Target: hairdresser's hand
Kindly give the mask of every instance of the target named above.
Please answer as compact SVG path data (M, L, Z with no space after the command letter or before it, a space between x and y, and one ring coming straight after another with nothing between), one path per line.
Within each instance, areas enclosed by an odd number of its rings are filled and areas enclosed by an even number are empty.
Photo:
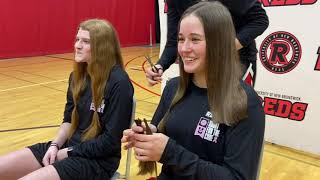
M239 50L243 48L243 47L239 40L236 38L235 41L236 49Z
M42 163L45 165L43 166L47 166L50 165L54 163L56 159L58 151L58 148L55 146L50 146L44 156L42 160Z
M151 86L155 85L156 84L161 83L162 79L163 69L161 65L159 64L154 65L158 68L158 73L154 67L152 69L151 67L147 68L145 72L147 80L148 80L148 84Z
M135 139L136 141L134 146L135 154L136 159L140 161L159 161L161 157L169 139L170 138L161 133L154 133L153 135L135 134Z
M57 161L63 160L64 159L68 157L67 150L68 152L68 148L63 148L65 149L60 149L57 154Z

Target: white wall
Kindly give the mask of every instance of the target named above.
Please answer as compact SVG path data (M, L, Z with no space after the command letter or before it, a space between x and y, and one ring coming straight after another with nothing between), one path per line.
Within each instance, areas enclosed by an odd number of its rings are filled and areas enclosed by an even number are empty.
M268 6L270 3L265 2L265 8L268 14L270 23L269 27L264 34L257 38L257 46L259 49L259 53L268 59L266 65L272 62L272 44L279 44L288 46L287 55L282 56L287 59L288 64L295 62L296 66L294 68L286 70L288 66L281 61L273 66L281 70L280 72L276 72L265 67L260 58L258 58L257 69L257 76L255 88L259 95L266 100L264 106L267 117L265 137L267 141L304 151L313 153L320 154L320 119L318 115L320 111L320 71L315 71L315 67L318 56L317 52L320 45L320 20L320 2L315 2L318 0L313 0L314 4L304 5L303 4L275 6ZM264 40L268 38L269 35L274 33L274 39L271 35L272 43L268 43L262 44ZM295 35L296 40L287 39ZM282 37L281 34L288 34L292 35ZM264 50L260 47L264 46L268 48ZM281 106L284 102L288 106ZM283 30L286 33L278 33ZM297 58L293 57L296 52ZM277 110L276 105L280 106Z

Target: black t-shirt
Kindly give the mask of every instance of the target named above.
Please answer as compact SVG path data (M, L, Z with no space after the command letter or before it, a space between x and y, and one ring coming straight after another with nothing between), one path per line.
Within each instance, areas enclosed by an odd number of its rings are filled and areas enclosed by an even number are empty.
M181 101L172 108L166 126L165 133L170 138L162 156L159 162L163 163L162 171L159 177L160 180L167 179L174 180L183 179L188 180L194 179L198 180L219 179L255 179L264 135L265 117L260 100L254 90L242 82L241 84L245 91L248 97L248 118L242 120L239 124L234 127L230 127L224 124L215 123L211 120L214 115L210 113L207 96L207 89L199 88L191 82L186 93ZM179 79L175 78L168 82L162 95L160 103L152 120L152 124L157 125L167 111L170 104L177 89Z
M73 151L69 155L95 159L93 158L105 159L107 163L102 166L112 166L117 168L121 157L121 139L123 130L129 128L131 120L133 96L133 87L127 74L121 66L115 66L111 71L106 85L104 97L102 105L98 109L98 114L100 118L100 123L102 130L100 134L96 138L82 142L81 137L85 129L90 125L95 107L92 102L91 81L89 77L87 77L87 86L81 96L77 106L79 118L79 124L76 131L68 143L68 146L73 146ZM71 116L74 105L72 97L72 93L70 84L72 79L72 72L69 79L69 85L67 95L67 101L64 113L64 123L71 123Z

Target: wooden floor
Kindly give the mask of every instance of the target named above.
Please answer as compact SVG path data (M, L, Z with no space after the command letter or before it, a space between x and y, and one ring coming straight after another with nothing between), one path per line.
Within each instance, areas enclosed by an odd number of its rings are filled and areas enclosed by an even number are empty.
M0 60L0 155L16 150L35 143L50 140L53 138L62 120L64 107L68 76L72 69L73 54L58 54L38 57L18 58L14 59ZM320 156L313 155L266 143L264 150L263 161L260 176L261 180L320 180ZM159 52L159 48L141 47L131 47L122 49L127 71L134 85L137 104L136 117L150 119L152 116L159 101L160 86L148 87L145 78L143 68L147 66L143 57L146 52L152 55L155 62ZM146 177L136 176L137 170L137 162L132 156L131 171L131 179L135 180L146 179ZM126 152L124 151L120 166L119 171L124 173Z

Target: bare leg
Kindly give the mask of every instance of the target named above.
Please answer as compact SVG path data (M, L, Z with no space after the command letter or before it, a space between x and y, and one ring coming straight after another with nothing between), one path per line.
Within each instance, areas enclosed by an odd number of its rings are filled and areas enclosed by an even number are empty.
M42 167L37 160L33 154L30 149L26 148L19 150L0 157L0 179L4 179L8 180L13 179L17 179L25 175Z
M41 180L45 179L56 180L60 180L60 177L55 168L51 165L44 167L37 170L19 179L20 180Z

